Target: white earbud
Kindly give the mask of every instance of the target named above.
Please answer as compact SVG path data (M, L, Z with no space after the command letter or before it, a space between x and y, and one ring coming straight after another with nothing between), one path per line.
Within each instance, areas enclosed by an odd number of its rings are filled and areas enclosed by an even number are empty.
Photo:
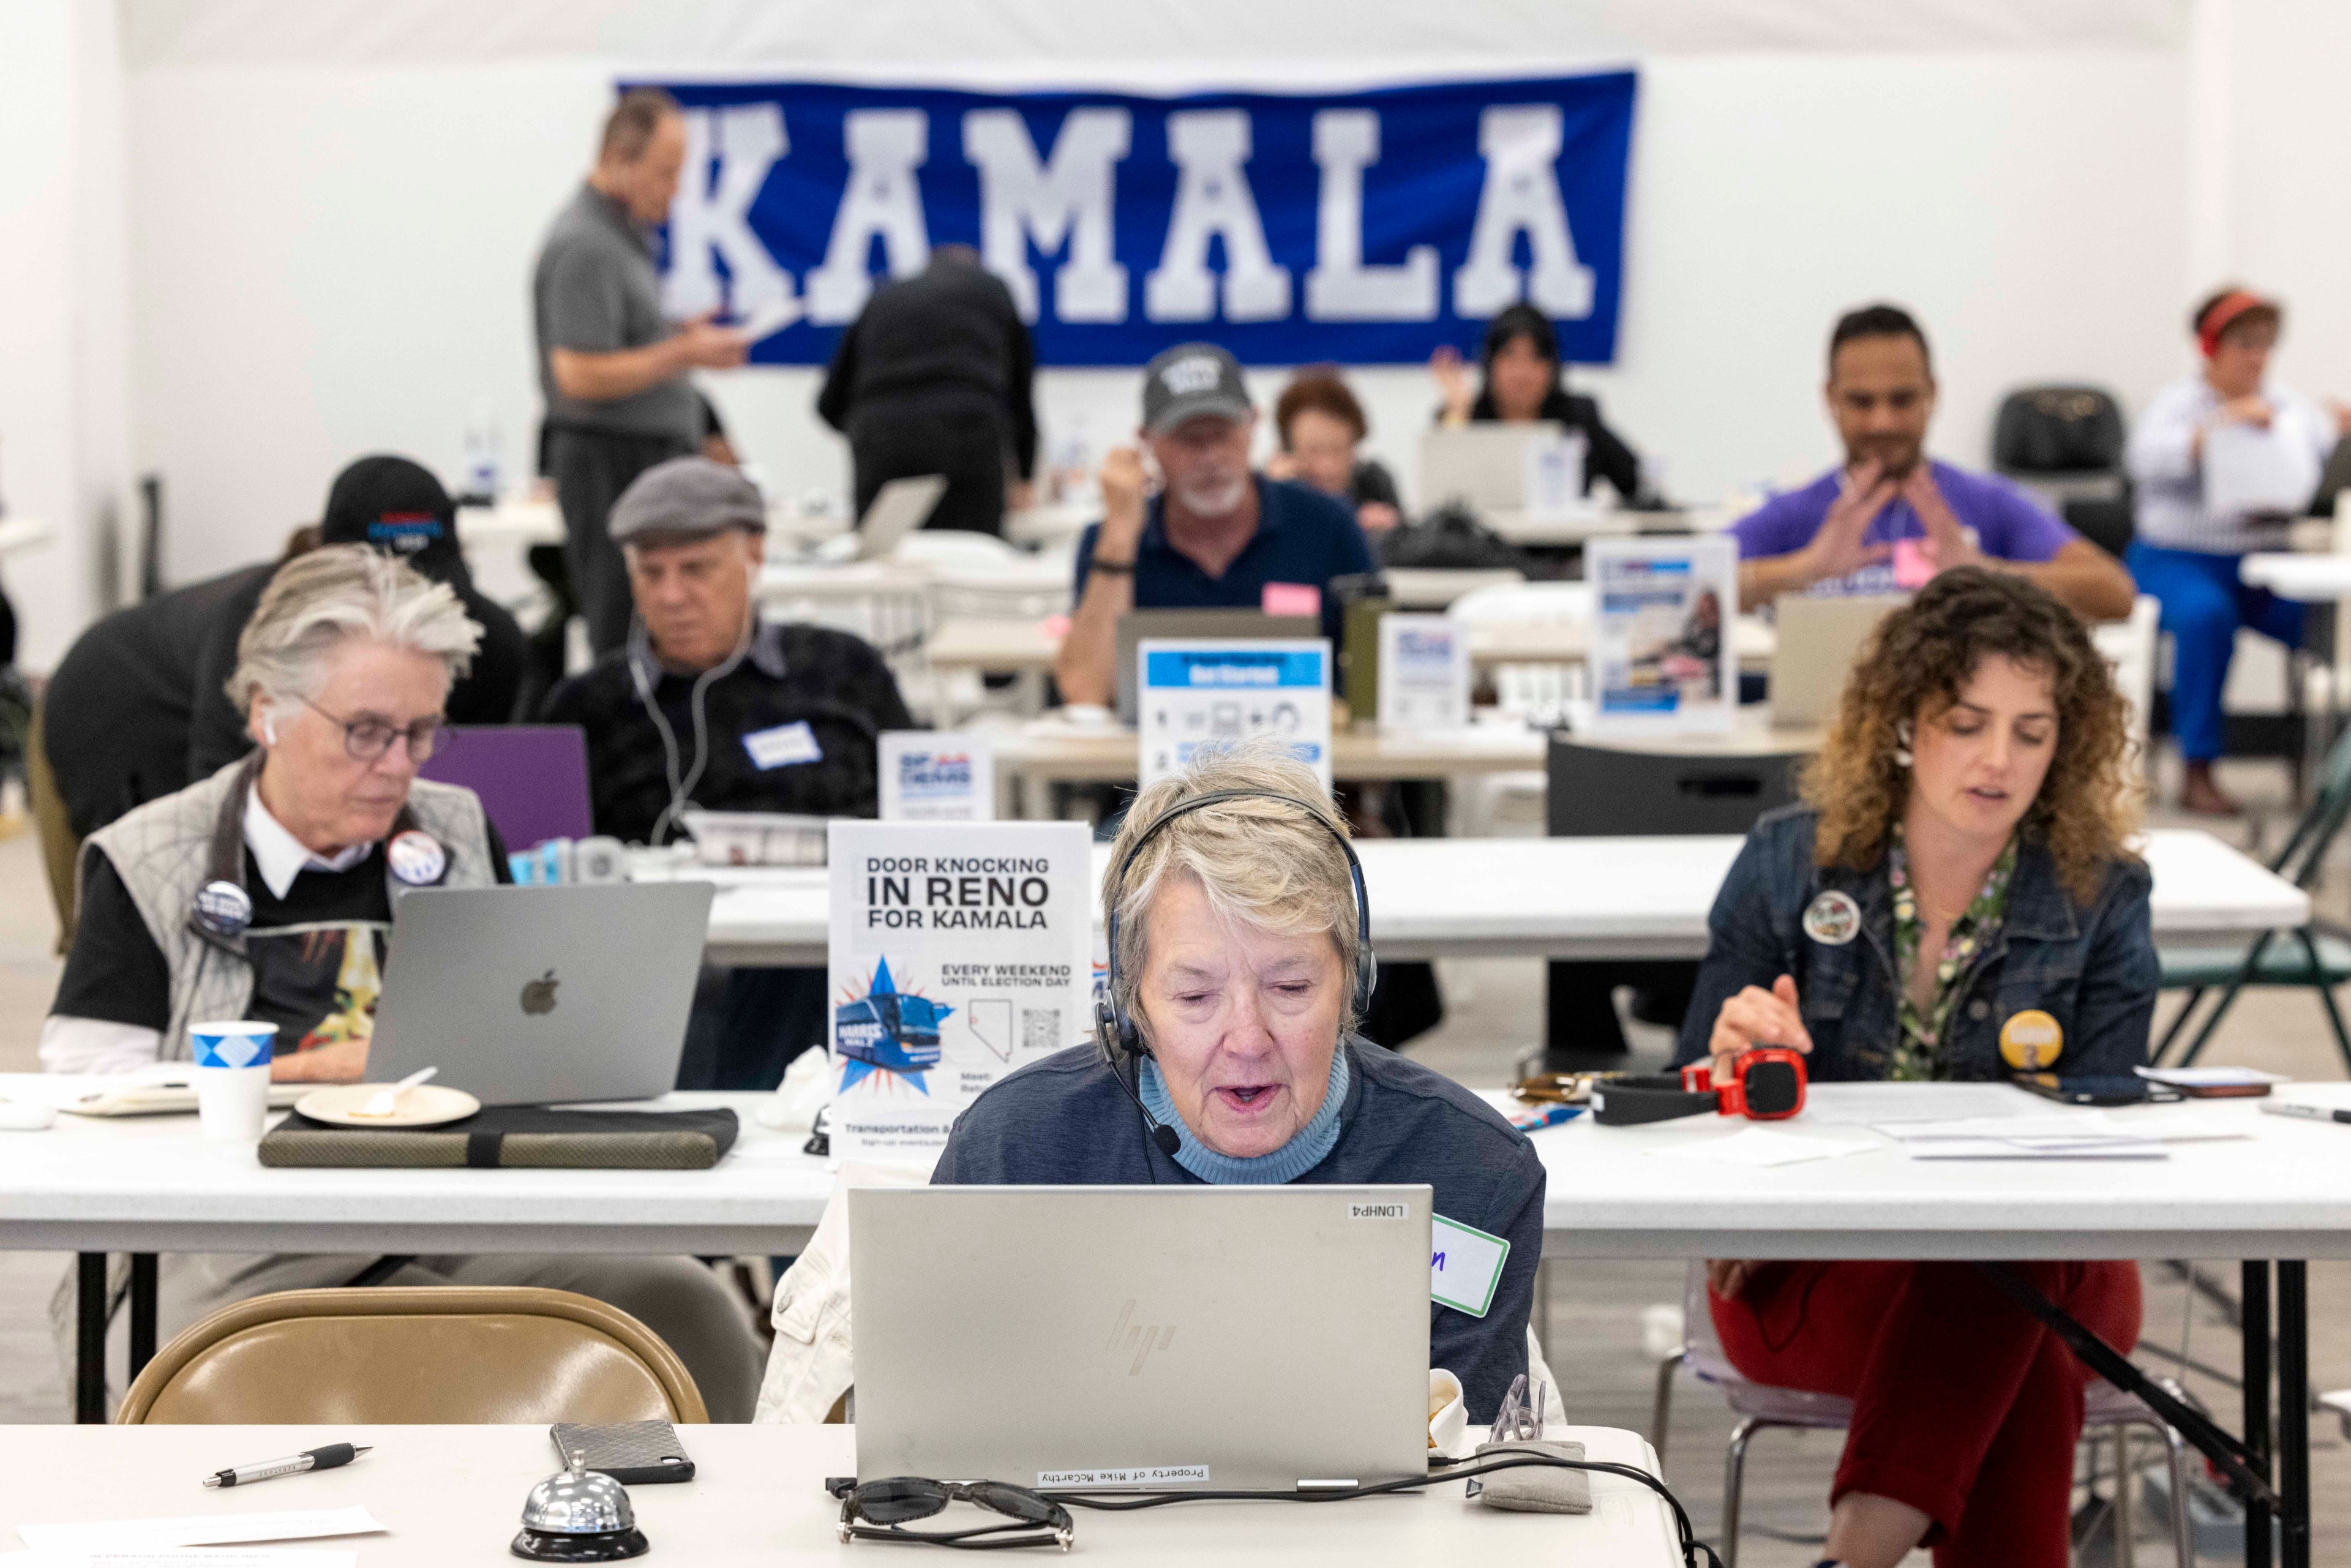
M1913 729L1909 720L1901 720L1896 726L1896 744L1892 757L1898 767L1910 768L1914 762L1914 754L1912 750Z
M278 738L275 728L274 716L265 710L262 718L262 725L265 743L273 747L278 743Z

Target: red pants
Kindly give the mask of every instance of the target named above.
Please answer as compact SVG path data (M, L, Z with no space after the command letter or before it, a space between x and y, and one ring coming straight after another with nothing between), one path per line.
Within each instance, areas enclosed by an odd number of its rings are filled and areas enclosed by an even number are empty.
M1807 1262L1759 1265L1739 1300L1711 1296L1712 1318L1731 1364L1755 1382L1849 1397L1855 1405L1831 1500L1855 1490L1888 1497L1918 1509L1935 1521L1928 1538L1938 1568L2067 1568L2070 1491L2088 1375L2061 1341L2004 1298L1975 1266L1964 1263ZM2011 1265L2043 1292L2121 1353L2134 1347L2141 1319L2141 1281L2135 1263L2093 1261Z

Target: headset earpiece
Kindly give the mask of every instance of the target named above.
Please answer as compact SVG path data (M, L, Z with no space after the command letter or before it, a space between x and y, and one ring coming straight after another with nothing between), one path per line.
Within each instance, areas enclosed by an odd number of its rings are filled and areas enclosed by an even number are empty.
M279 743L274 722L274 716L265 709L261 718L265 743L272 747Z

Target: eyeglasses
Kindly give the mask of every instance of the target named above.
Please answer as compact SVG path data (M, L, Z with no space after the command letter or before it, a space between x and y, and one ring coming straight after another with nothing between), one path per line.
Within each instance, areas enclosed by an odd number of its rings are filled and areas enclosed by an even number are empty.
M420 719L402 728L369 716L352 722L332 714L306 698L305 705L343 729L346 753L355 760L371 762L384 757L395 739L404 739L409 759L420 764L431 757L446 726L440 715Z
M1056 1545L1067 1552L1073 1538L1073 1520L1065 1508L1027 1489L1003 1482L953 1483L902 1476L861 1483L833 1481L828 1488L843 1500L837 1534L843 1544L856 1538L930 1543L962 1549L980 1550ZM934 1516L959 1500L1008 1517L1015 1522L939 1532L907 1531L904 1523Z

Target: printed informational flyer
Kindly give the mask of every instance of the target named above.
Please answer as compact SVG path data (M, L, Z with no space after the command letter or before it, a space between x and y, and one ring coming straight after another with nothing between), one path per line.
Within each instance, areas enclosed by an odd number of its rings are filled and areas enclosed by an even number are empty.
M993 758L988 737L977 732L889 731L879 736L880 816L884 821L984 821L995 820Z
M1467 628L1446 615L1390 612L1381 617L1376 717L1381 730L1419 734L1468 727L1470 723L1471 668Z
M881 822L836 820L829 828L831 922L829 947L831 1060L831 1146L834 1157L927 1165L935 1161L955 1117L987 1087L1021 1065L1079 1042L1091 1030L1092 896L1090 830L1075 822Z
M1284 737L1298 758L1314 768L1327 791L1331 785L1331 643L1325 639L1287 641L1143 641L1137 645L1140 737L1139 776L1144 786L1183 768L1199 747L1270 734Z
M1591 660L1597 732L1726 731L1732 727L1739 694L1733 619L1738 602L1736 544L1729 538L1598 538L1585 546L1585 570L1596 591Z

